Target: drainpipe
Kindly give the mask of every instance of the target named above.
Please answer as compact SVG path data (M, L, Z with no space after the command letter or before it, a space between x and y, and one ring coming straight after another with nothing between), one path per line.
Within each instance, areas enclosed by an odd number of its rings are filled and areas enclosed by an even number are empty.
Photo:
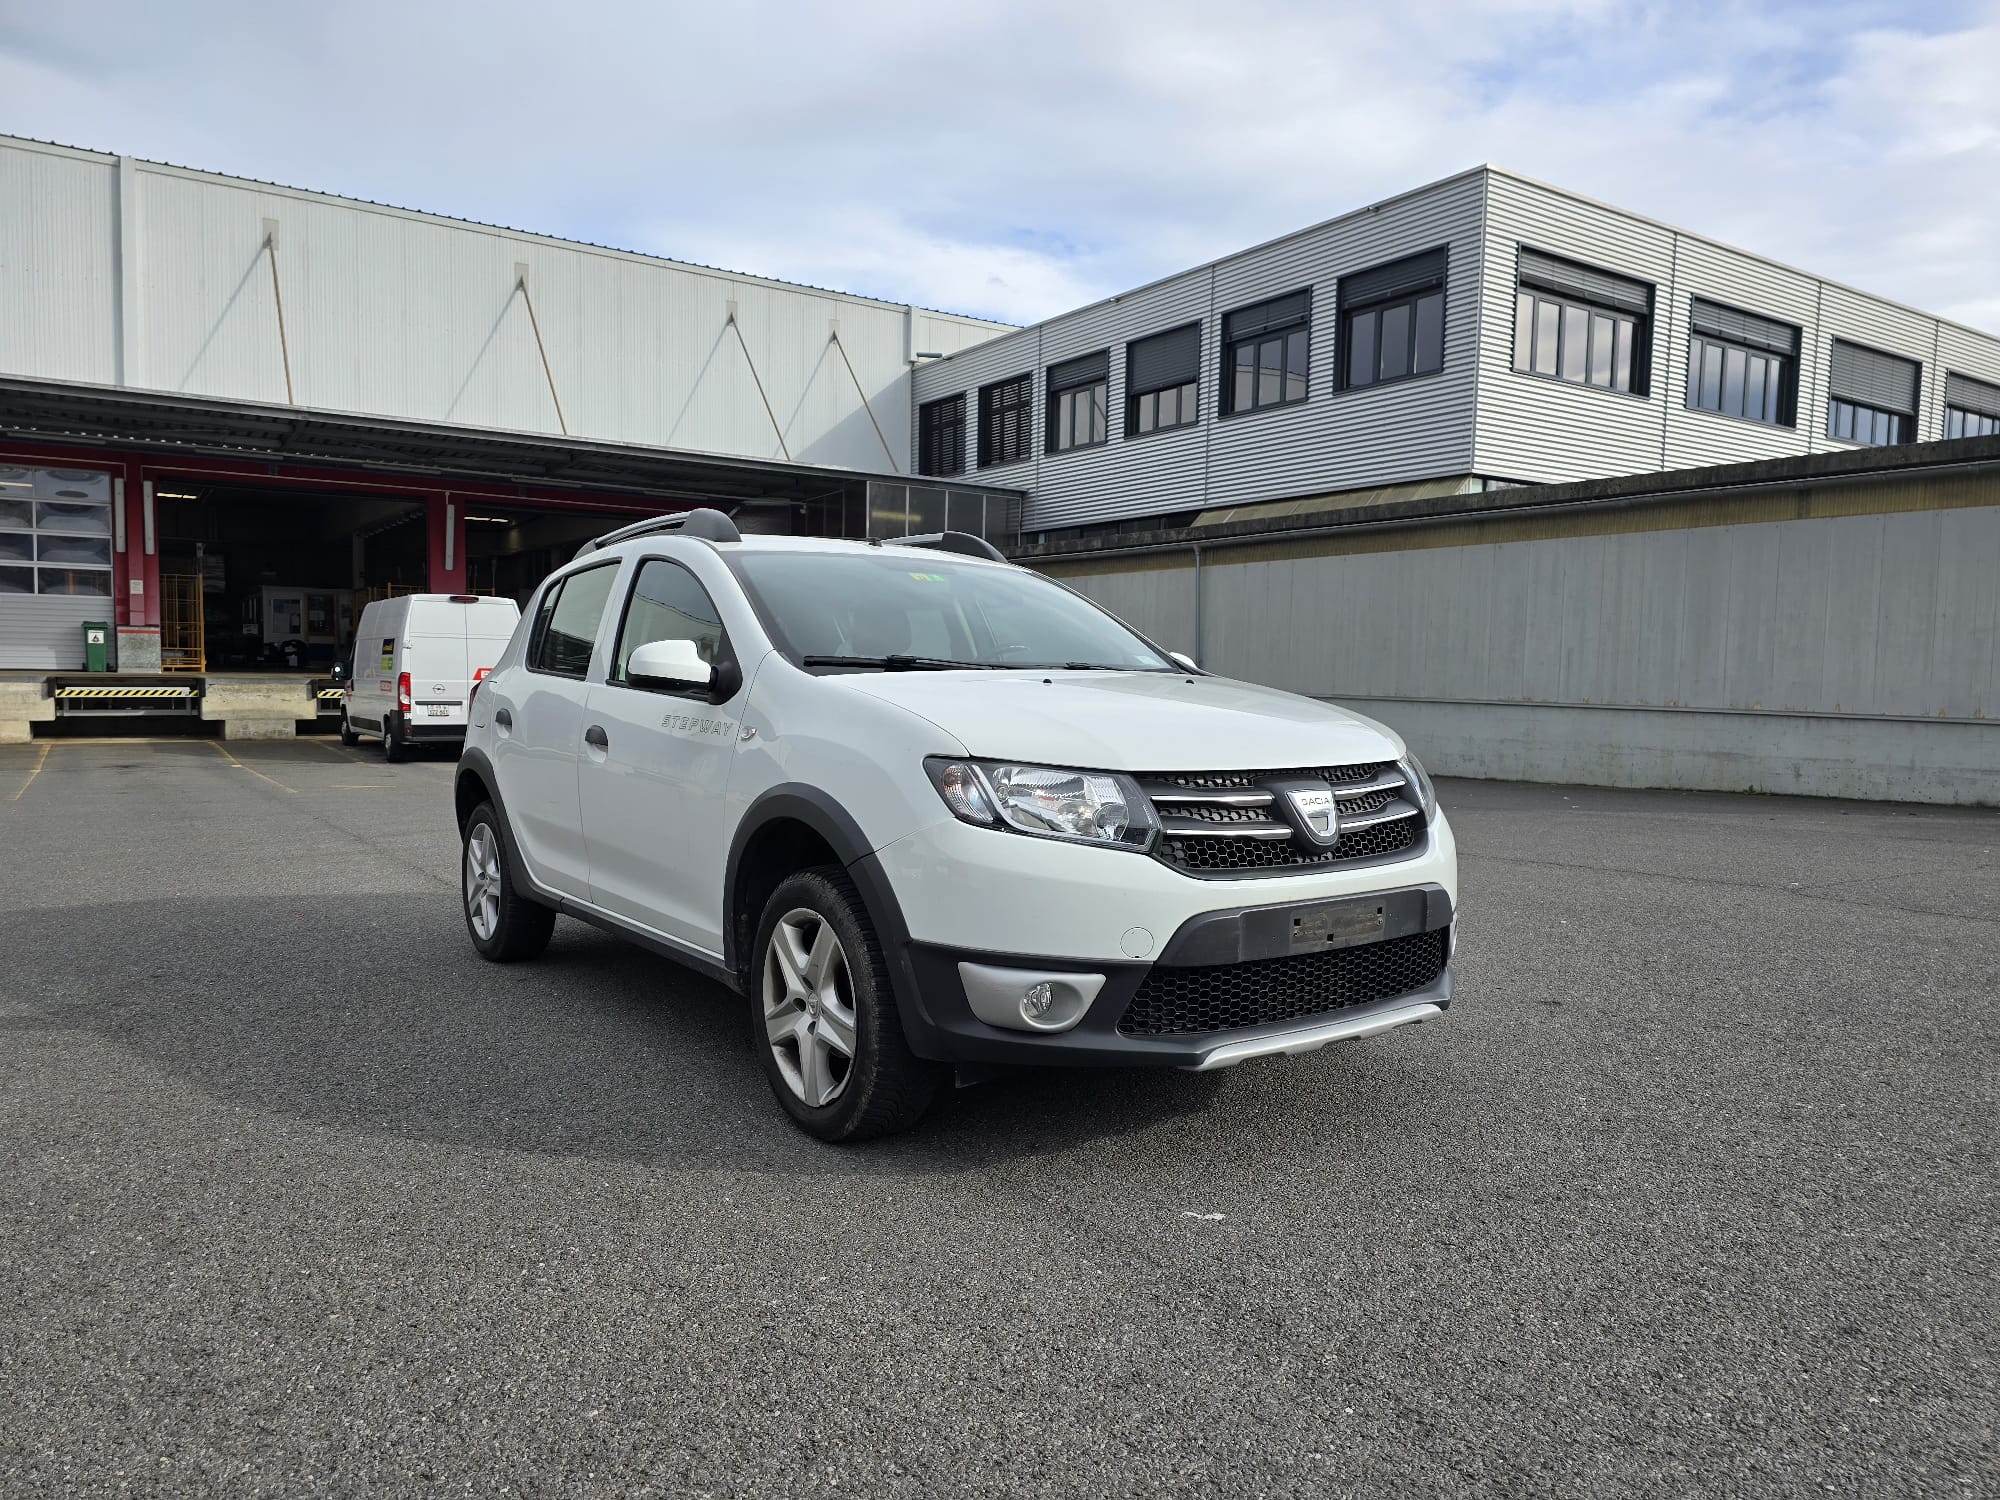
M1195 648L1194 656L1197 664L1206 666L1207 660L1205 644L1202 566L1202 544L1195 541L1192 545L1194 578Z

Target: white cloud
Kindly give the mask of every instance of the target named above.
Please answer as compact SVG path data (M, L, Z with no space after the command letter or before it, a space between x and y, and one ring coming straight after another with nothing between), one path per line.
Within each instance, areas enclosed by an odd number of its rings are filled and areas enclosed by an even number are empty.
M1995 247L2000 238L2000 10L1857 3L1764 6L1536 0L1359 6L1250 0L1232 6L1151 0L1144 9L1042 1L976 9L878 0L836 6L740 4L348 4L334 8L72 2L0 20L0 128L1014 320L1034 319L1488 160L1981 325L2000 325Z

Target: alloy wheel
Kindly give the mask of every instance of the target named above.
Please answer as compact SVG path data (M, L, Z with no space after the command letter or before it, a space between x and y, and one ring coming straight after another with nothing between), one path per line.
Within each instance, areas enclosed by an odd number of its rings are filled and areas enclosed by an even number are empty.
M466 909L475 934L483 943L492 941L498 929L501 885L501 870L498 840L490 824L481 822L474 828L467 841L464 866L464 882Z
M809 1107L821 1108L839 1098L851 1076L856 1050L856 1016L845 952L831 924L815 911L795 907L774 925L764 959L761 997L767 1039L786 1084Z

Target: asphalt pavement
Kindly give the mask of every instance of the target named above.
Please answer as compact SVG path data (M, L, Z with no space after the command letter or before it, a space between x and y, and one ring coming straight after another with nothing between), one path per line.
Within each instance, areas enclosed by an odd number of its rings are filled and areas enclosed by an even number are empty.
M2000 812L1447 781L1465 880L1456 1003L1444 1022L1215 1075L1031 1073L956 1093L917 1134L856 1149L816 1144L785 1121L748 1047L745 1001L568 921L543 961L504 968L479 963L461 926L447 760L396 765L322 741L258 745L184 741L0 747L0 1494L529 1495L1988 1495L1998 1492L1994 1057L2000 994Z

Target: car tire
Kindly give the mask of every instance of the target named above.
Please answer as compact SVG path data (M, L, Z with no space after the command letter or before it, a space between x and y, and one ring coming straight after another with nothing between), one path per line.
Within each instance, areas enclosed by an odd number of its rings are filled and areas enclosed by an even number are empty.
M339 736L340 742L343 746L352 747L359 745L360 736L353 728L347 717L345 710L343 710L339 726Z
M752 954L749 989L755 1045L774 1093L791 1118L809 1133L828 1142L854 1142L907 1130L925 1115L944 1077L944 1068L914 1055L907 1042L879 942L857 891L841 868L829 867L794 874L779 885L765 905Z
M462 844L461 895L468 932L479 955L493 962L510 962L535 958L545 950L552 936L556 911L526 897L516 886L501 823L490 803L481 803L466 822Z
M392 764L404 762L408 756L408 746L398 733L393 717L385 715L381 735L381 749L385 761Z

